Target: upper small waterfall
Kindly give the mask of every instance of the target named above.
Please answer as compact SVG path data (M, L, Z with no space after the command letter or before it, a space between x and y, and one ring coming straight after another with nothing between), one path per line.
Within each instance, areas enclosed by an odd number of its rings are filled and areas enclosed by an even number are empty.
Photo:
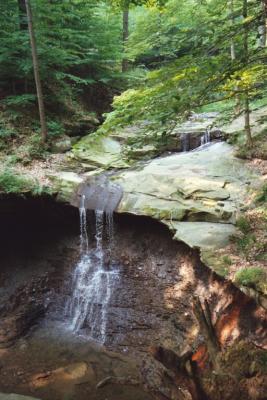
M190 135L189 133L185 133L181 135L181 139L182 149L183 152L186 152L190 150Z
M210 143L211 139L210 135L210 131L208 128L203 136L201 136L201 144L200 142L201 146L202 146L206 144Z
M119 278L119 269L112 262L112 251L114 230L113 217L113 212L105 212L102 210L95 210L95 245L90 246L88 238L87 229L86 210L85 205L87 198L82 194L80 208L80 230L81 252L80 259L74 271L72 282L72 294L66 308L66 312L70 322L70 329L76 333L84 328L88 336L105 344L108 318L109 305L113 291Z

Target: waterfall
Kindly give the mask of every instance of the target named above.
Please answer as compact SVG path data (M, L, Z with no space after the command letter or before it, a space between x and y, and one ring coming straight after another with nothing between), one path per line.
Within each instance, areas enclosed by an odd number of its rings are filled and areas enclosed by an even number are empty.
M105 344L110 300L119 277L119 270L112 262L112 253L114 226L113 221L113 213L105 213L100 210L95 210L96 231L95 236L96 246L90 249L88 241L85 202L85 196L82 196L80 209L81 249L80 259L74 271L73 278L72 294L67 306L67 315L70 321L70 329L77 334L81 329L85 329L86 333L89 337L101 342ZM107 240L107 245L105 249L103 244L105 237Z
M84 252L82 251L88 252L89 247L88 243L87 226L86 214L85 203L85 195L82 195L81 200L81 204L79 209L80 217L80 238L81 252Z
M202 146L206 144L210 143L210 131L208 128L203 136L201 136L201 146Z
M184 133L181 137L182 151L185 152L189 151L190 149L190 134L188 133Z

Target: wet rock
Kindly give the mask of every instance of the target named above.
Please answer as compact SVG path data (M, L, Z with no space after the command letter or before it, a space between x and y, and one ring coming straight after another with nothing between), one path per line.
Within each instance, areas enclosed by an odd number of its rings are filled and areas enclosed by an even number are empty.
M28 305L23 305L17 309L10 315L6 317L2 317L0 323L0 347L2 348L7 347L13 344L15 340L19 338L27 332L39 318L43 316L45 312L45 307L41 304L30 304Z
M10 297L8 302L2 310L0 317L0 347L3 348L8 347L28 332L31 327L44 315L47 307L44 303L43 299L43 295L49 291L47 278L46 275L38 278L34 279L26 285L18 288L12 296Z
M83 178L77 174L73 172L61 172L53 175L49 175L49 179L51 180L53 186L53 190L57 195L57 197L58 201L67 202L71 202L74 194L78 188L81 183L83 182Z
M85 208L89 210L100 210L104 211L108 213L112 213L117 208L120 201L122 197L123 192L121 186L112 182L108 180L106 176L102 175L103 176L92 178L91 177L89 186L85 181L79 188L71 204L79 208L81 203L81 199L83 198Z
M49 371L45 373L35 375L33 379L32 385L36 387L40 387L44 385L44 384L48 384L48 381L52 382L59 381L67 381L65 382L73 381L76 385L84 381L84 377L87 380L95 380L95 374L91 366L83 362L78 362L65 366L66 367L61 367L52 371Z

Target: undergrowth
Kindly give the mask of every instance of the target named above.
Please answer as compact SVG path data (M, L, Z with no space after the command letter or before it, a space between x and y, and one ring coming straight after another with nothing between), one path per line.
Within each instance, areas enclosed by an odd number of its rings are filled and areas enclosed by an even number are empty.
M267 284L267 275L265 270L264 270L260 267L250 267L242 269L236 273L235 278L235 282L240 285L251 287L255 289L262 287L262 286Z
M46 189L40 186L37 182L32 179L23 177L23 176L15 172L11 168L6 168L0 172L0 192L9 193L14 193L18 194L30 192L35 195L38 195L44 192Z

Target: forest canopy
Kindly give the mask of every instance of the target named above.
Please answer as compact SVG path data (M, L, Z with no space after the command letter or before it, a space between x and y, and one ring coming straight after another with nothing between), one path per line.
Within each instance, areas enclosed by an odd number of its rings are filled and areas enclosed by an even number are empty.
M166 127L192 110L204 105L231 100L235 100L237 112L244 111L249 117L249 103L255 99L263 99L266 95L266 5L264 0L174 0L167 1L145 0L136 1L124 0L97 1L92 0L30 0L31 5L44 103L50 126L65 113L73 117L77 112L94 111L101 118L105 111L111 111L112 98L116 95L112 105L113 110L107 115L101 133L138 121L147 120L154 126ZM27 115L32 119L32 130L36 125L37 101L25 0L11 0L0 4L1 33L0 56L0 111L6 113L15 124ZM250 142L248 123L245 128Z

